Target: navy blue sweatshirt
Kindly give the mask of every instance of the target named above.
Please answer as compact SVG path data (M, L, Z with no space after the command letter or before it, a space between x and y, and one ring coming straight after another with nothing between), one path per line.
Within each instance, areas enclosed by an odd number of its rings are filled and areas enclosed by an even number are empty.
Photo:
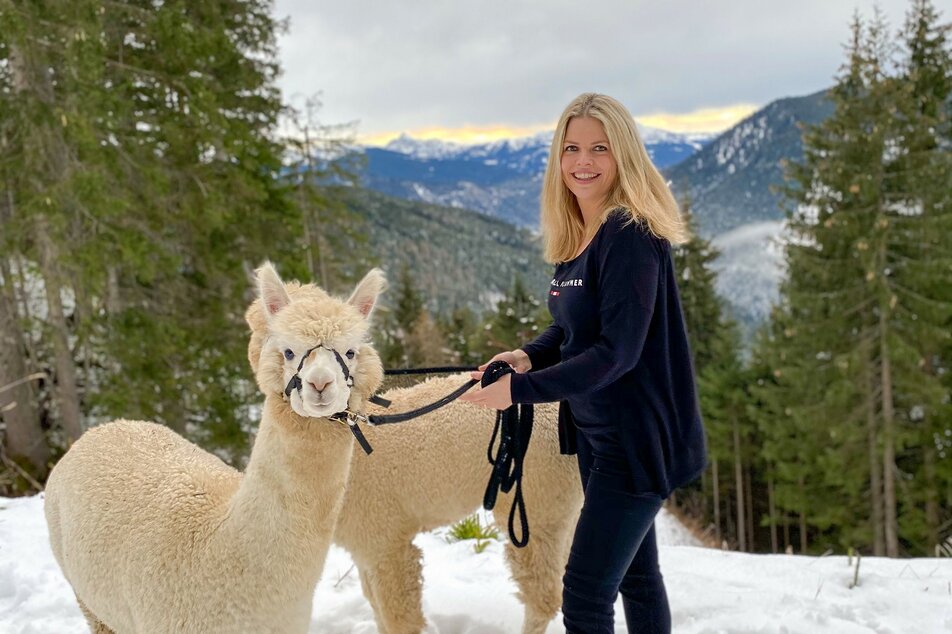
M692 362L668 241L652 235L643 223L633 222L624 227L625 215L612 212L582 254L572 260L556 265L547 303L554 323L524 348L532 364L531 372L511 375L511 395L514 403L562 402L560 413L560 438L564 452L574 445L574 425L617 425L632 471L636 491L668 496L672 490L697 478L706 466L705 436L699 409Z

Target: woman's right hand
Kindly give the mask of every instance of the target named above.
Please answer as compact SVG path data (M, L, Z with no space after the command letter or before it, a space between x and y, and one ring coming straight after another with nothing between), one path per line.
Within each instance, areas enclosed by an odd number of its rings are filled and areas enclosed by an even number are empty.
M478 367L478 371L483 372L491 362L499 360L505 362L511 366L516 373L523 373L528 372L531 368L531 362L527 354L520 349L498 353L489 360Z

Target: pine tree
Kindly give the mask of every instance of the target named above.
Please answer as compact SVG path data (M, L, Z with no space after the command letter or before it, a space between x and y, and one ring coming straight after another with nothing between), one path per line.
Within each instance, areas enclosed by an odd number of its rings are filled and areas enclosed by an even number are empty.
M116 6L104 13L107 79L117 104L108 123L115 140L115 170L126 197L124 203L134 211L114 219L118 235L107 260L115 262L114 285L118 309L99 333L101 347L113 354L101 359L105 370L95 404L98 411L131 413L163 422L227 451L226 458L242 454L247 447L247 403L256 397L245 367L244 342L232 333L245 331L241 316L247 300L249 269L289 244L300 232L300 217L291 212L286 192L279 179L282 149L273 140L281 105L276 84L276 25L266 0L238 3L211 1ZM136 388L145 382L150 391Z
M455 308L446 318L438 319L439 325L450 351L452 363L458 365L477 365L485 360L478 338L480 334L477 316L467 307Z
M378 349L385 368L410 367L411 363L409 346L411 345L410 339L418 321L425 312L423 299L408 266L405 262L401 267L392 301L392 308L387 312L382 324L375 334Z
M544 317L541 302L528 291L520 275L516 274L511 287L504 297L497 303L495 312L490 313L483 326L484 336L482 351L487 358L501 351L514 349L534 339L540 331L540 327L549 322Z
M424 310L424 302L408 266L404 263L401 268L393 314L397 325L405 332L409 332Z
M717 541L734 541L741 550L750 550L749 542L753 537L753 530L747 530L752 510L745 493L750 483L745 475L753 461L750 449L752 426L743 407L745 382L741 359L742 348L736 324L728 318L726 306L716 293L713 263L720 253L709 242L697 234L689 203L682 202L682 213L691 228L691 240L673 249L673 258L678 278L678 289L692 351L703 417L708 435L710 473L705 473L699 490L691 486L679 494L679 503L690 510L701 508L703 520L713 524ZM727 513L729 493L734 495L734 514Z
M411 329L406 338L406 356L408 365L412 367L443 365L448 361L449 350L442 332L428 312L424 310L414 322Z
M782 420L786 415L784 408L778 401L779 394L777 378L773 371L774 351L772 328L776 321L771 321L760 328L755 334L747 370L747 392L749 396L746 405L746 416L756 428L760 443L758 457L761 467L761 474L767 490L767 515L759 522L768 526L770 530L772 553L777 553L790 547L789 526L785 509L781 509L777 499L777 471L781 458L770 450L775 447L785 449L789 448L788 443L770 443L770 435L782 430ZM781 547L779 530L785 526L783 548ZM774 318L778 315L775 309Z
M101 84L102 43L97 36L99 22L97 2L0 2L0 53L5 63L0 74L0 180L5 206L4 228L14 234L6 270L35 265L45 293L47 318L43 324L42 348L32 351L37 370L49 368L52 385L54 415L67 442L77 439L83 430L81 380L74 358L73 339L82 347L86 333L77 327L75 314L70 315L62 297L83 275L82 252L99 241L90 229L97 207L112 207L113 197L103 176L104 153L95 134L96 121L92 113L106 102ZM32 339L21 335L22 342Z
M903 246L890 261L892 287L902 319L898 322L895 335L919 370L911 369L908 377L897 377L897 410L903 423L911 428L913 439L897 458L898 467L914 476L914 485L905 492L900 530L914 543L926 545L919 551L929 553L940 541L940 527L949 511L940 507L941 492L952 480L952 471L942 459L944 434L952 419L947 388L940 376L950 370L950 357L942 351L947 350L952 328L952 276L947 265L952 259L952 133L949 108L952 91L952 55L948 38L949 24L941 24L933 4L927 0L913 0L901 36L905 46L893 92L896 101L897 153L889 191Z
M42 323L25 313L27 334L38 324L46 330L29 355L38 369L51 368L56 406L52 410L61 447L77 437L86 422L121 415L157 419L229 451L224 457L235 458L247 443L248 400L255 396L245 365L242 317L249 269L300 233L279 178L281 149L272 139L280 107L276 85L275 25L268 2L169 2L145 5L89 2L6 2L0 3L0 140L0 182L5 208L3 229L15 235L5 268L28 271L5 279L38 280L46 291L49 318Z
M831 93L836 109L833 117L807 133L804 162L791 168L794 185L786 194L799 205L790 215L791 240L787 246L788 277L782 289L788 336L778 340L779 358L789 365L778 369L791 394L790 407L799 424L810 429L819 423L812 417L823 416L827 435L815 438L826 450L818 455L817 473L838 496L811 512L810 523L842 544L866 538L876 554L900 554L900 456L915 436L906 418L922 398L922 343L935 340L920 335L936 321L918 319L925 305L942 306L936 289L942 274L935 266L943 256L922 248L927 225L937 218L917 211L912 175L925 173L911 164L905 144L915 136L904 131L904 80L887 75L893 52L883 19L878 13L868 25L854 19L849 61ZM869 490L868 530L851 525L846 509L865 491ZM806 490L807 484L798 480L795 485Z
M722 317L725 312L725 306L717 295L715 285L716 274L713 269L713 264L720 252L708 241L696 233L696 225L688 203L681 202L682 215L687 221L691 237L688 241L675 247L672 255L678 277L678 289L695 364L695 370L699 375L715 357L714 348L718 333L722 325Z
M791 171L800 189L792 194L800 206L789 216L792 238L787 247L788 277L782 288L790 325L784 329L781 357L788 363L779 369L792 398L789 406L800 425L807 428L827 427L829 439L818 433L815 442L832 441L836 451L828 457L849 460L848 451L859 453L857 444L844 442L852 436L849 428L867 424L869 470L866 481L875 482L882 467L884 488L872 487L869 517L876 528L883 512L883 534L873 535L874 554L889 538L887 507L890 488L888 447L891 439L881 406L881 335L877 309L877 241L875 235L878 210L884 205L883 186L885 140L887 136L888 114L882 102L881 49L882 26L874 24L868 37L858 17L853 22L850 59L831 95L837 109L831 118L805 135L805 162ZM842 505L844 489L856 487L845 481L858 475L851 471L827 470L817 461L817 473L841 494L837 502ZM826 505L820 503L809 518L822 529L828 526L822 519ZM797 488L804 489L804 474L798 474Z
M357 173L363 156L351 150L354 128L352 124L327 125L319 121L318 112L322 105L317 95L311 95L300 107L286 106L289 134L282 139L287 149L285 157L287 168L286 181L295 189L294 198L299 208L302 232L298 242L306 264L306 277L317 282L328 291L350 288L364 272L359 256L366 251L365 220L348 208L341 195L341 190L352 187L358 182Z
M750 551L754 532L747 526L752 518L752 505L746 495L749 485L749 469L752 459L751 450L753 429L744 406L747 396L745 392L746 378L740 358L740 335L735 323L720 316L716 322L717 328L707 346L711 357L698 375L699 398L708 438L708 450L712 471L711 487L716 506L715 523L718 539L724 538L720 523L721 512L720 505L722 494L733 493L733 530L727 531L741 551ZM733 476L733 484L722 484L721 465L728 466Z

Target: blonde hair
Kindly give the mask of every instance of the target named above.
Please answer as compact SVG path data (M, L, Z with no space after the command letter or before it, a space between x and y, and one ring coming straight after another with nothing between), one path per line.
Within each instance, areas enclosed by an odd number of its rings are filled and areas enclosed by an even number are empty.
M623 104L608 96L595 93L584 93L572 101L561 115L554 134L543 181L540 222L543 238L545 260L550 263L564 262L573 258L581 246L592 237L612 210L617 209L628 217L627 222L644 220L652 234L678 245L688 239L687 225L680 215L679 207L666 182L650 159L632 117ZM598 221L586 226L575 196L563 182L561 171L562 150L569 121L575 117L588 117L599 121L604 128L612 155L617 165L617 176Z

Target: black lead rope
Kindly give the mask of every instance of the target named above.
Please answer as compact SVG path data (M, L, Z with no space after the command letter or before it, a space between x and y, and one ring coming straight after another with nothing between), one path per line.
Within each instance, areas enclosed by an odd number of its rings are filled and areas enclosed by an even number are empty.
M476 366L439 366L435 367L413 368L404 368L388 369L383 373L386 375L405 375L420 374L443 373L474 371L478 369Z
M376 426L404 422L408 420L428 413L440 408L456 399L477 383L478 381L471 379L464 384L464 385L433 403L420 408L399 414L385 415L377 415L373 414L367 417L369 423Z
M529 528L522 488L523 465L525 455L531 436L533 421L533 408L531 404L525 404L520 407L513 405L504 411L497 411L496 421L487 451L488 461L493 467L484 497L483 506L487 511L494 508L499 491L507 493L515 486L515 492L508 520L508 529L511 542L518 548L526 547L529 540ZM503 361L495 361L488 366L482 378L482 388L488 385L514 370ZM516 538L515 519L517 511L522 529L522 538ZM494 457L492 451L498 437L500 441Z

